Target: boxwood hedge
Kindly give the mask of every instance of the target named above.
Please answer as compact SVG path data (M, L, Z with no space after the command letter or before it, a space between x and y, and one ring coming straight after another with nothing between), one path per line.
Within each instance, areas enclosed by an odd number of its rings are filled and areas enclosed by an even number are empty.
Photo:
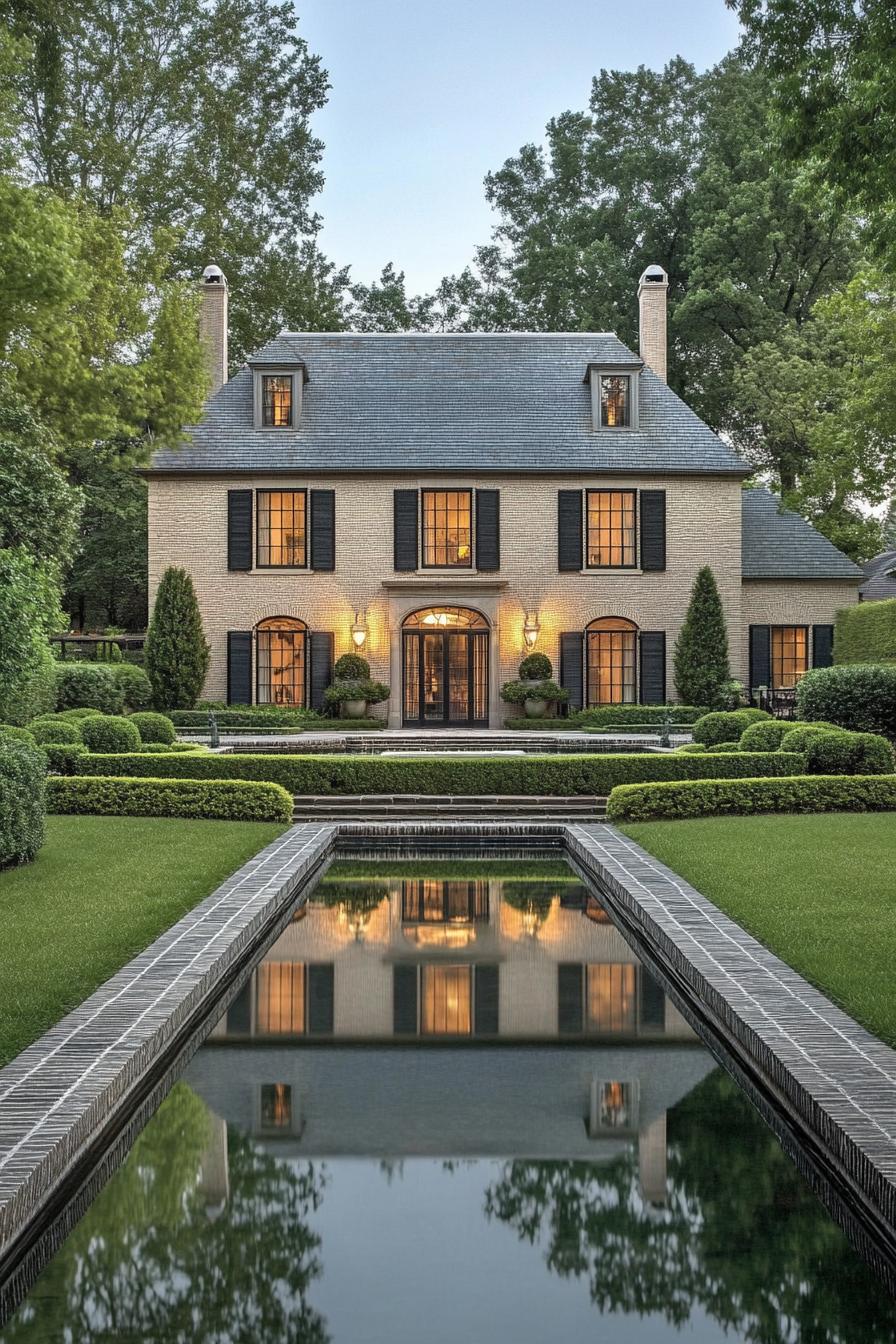
M84 743L66 744L47 743L41 747L46 757L48 770L53 774L64 775L72 775L76 773L76 763L81 758L87 756L88 750Z
M135 723L130 719L116 716L105 715L88 718L82 722L81 733L82 739L91 751L106 753L119 753L139 751L141 740L139 731Z
M293 794L381 794L606 795L615 784L640 781L801 774L806 770L804 755L777 752L727 755L619 754L433 759L396 759L365 755L144 754L88 755L77 762L78 774L213 779L253 779L279 783Z
M75 778L52 778L47 781L47 810L52 813L271 821L290 823L294 804L289 794L277 784L250 781L162 779L153 778L81 777Z
M739 741L740 749L750 751L776 751L781 745L784 738L792 729L792 723L784 720L768 719L750 724L741 735Z
M627 822L692 818L719 815L745 815L774 812L878 811L896 809L896 776L816 776L773 779L761 778L626 785L615 788L608 799L607 816L612 822Z
M137 727L142 743L157 743L170 744L175 741L176 735L174 724L170 718L160 713L148 711L137 711L128 716L128 721Z
M31 861L43 843L44 830L46 758L43 750L22 740L5 735L0 740L0 867Z
M894 770L893 748L885 737L869 733L855 733L842 730L820 732L811 737L805 748L808 771L812 774L824 775L837 774L855 775L888 774Z
M854 731L882 733L891 738L896 738L896 666L880 664L849 664L809 670L799 681L796 692L797 712L802 720L828 720L840 727Z
M768 720L772 717L768 713L757 708L746 708L734 711L720 711L708 713L697 719L693 726L692 732L694 740L705 745L712 745L725 741L738 741L745 730L752 724L756 722Z
M38 744L54 744L63 745L78 744L82 742L81 732L78 723L52 717L44 719L40 718L30 721L29 730Z

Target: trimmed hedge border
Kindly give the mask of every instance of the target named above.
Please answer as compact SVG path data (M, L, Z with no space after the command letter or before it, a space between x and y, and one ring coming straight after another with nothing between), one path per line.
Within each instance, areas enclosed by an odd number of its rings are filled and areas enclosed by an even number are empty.
M647 781L792 775L805 773L805 757L799 753L740 753L723 756L662 754L657 753L532 755L522 758L496 758L400 760L365 755L211 754L195 755L91 754L76 761L78 775L261 780L280 784L293 794L408 794L500 795L504 794L605 795L617 784Z
M721 815L747 815L778 812L813 813L832 811L879 811L896 809L896 775L834 776L799 776L779 779L757 778L730 780L683 781L672 783L628 784L614 788L608 799L607 816L612 823L693 818Z
M217 710L212 711L220 731L260 729L306 731L326 731L351 732L361 729L380 730L386 728L386 720L377 718L364 718L356 720L318 717L306 712L275 707ZM163 713L177 728L202 731L207 731L209 726L209 710L167 710Z
M0 868L33 860L43 843L44 835L46 757L40 746L5 735L0 743Z
M278 784L247 781L103 777L81 777L75 778L54 777L47 780L46 806L50 813L186 818L292 822L293 804L291 796Z

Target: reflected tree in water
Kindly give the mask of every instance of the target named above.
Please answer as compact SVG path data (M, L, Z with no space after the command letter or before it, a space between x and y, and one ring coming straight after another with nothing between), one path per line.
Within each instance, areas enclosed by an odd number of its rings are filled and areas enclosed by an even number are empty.
M306 1301L311 1282L321 1273L320 1240L308 1227L308 1217L320 1204L325 1182L322 1170L309 1162L289 1163L273 1159L236 1130L228 1131L228 1196L211 1207L201 1180L202 1160L211 1139L211 1117L202 1102L184 1083L178 1085L136 1142L128 1160L103 1191L40 1278L22 1308L0 1335L1 1344L45 1344L62 1339L77 1344L115 1344L139 1340L154 1344L252 1344L265 1339L284 1344L326 1344L329 1338L323 1319Z
M659 1314L681 1327L696 1307L753 1344L876 1344L896 1338L896 1307L850 1247L766 1127L731 1080L717 1070L668 1115L668 1200L662 1208L645 1204L639 1188L637 1153L632 1150L605 1166L579 1161L510 1161L486 1195L486 1216L508 1223L523 1240L544 1248L547 1266L559 1276L588 1278L592 1302L603 1311Z

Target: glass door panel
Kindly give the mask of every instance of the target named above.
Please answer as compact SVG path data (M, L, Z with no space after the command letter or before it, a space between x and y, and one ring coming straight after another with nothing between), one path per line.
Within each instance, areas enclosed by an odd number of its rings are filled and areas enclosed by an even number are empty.
M465 634L449 634L444 637L447 643L448 653L449 721L453 723L461 722L466 723L470 719L469 706L469 637Z
M422 670L423 712L422 716L425 722L431 723L444 721L445 710L444 637L441 633L423 635L423 666Z
M420 636L416 634L404 634L404 669L403 714L405 721L417 721L420 717L420 689L419 680Z

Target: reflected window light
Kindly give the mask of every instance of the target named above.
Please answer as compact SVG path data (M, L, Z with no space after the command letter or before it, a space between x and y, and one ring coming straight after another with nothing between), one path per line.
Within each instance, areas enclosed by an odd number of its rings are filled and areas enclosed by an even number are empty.
M260 1093L260 1116L262 1129L281 1130L292 1128L292 1089L290 1084L278 1083L261 1084Z

